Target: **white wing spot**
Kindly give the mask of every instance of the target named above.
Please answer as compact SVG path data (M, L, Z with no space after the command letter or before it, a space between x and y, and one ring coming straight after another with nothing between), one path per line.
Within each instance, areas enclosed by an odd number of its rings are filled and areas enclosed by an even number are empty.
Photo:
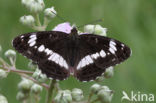
M81 59L77 66L77 70L78 70L90 64L94 63L93 59L96 59L100 57L106 57L106 54L104 50L101 50L99 53L97 52L91 55L88 55ZM113 50L112 48L111 50Z
M32 54L31 51L28 50L27 52L30 56Z
M21 42L25 41L23 40L25 39L21 39Z
M47 53L46 51L47 54L51 54L48 59L49 60L55 62L55 63L60 65L62 67L66 67L64 68L68 69L68 66L66 62L63 58L63 57L56 53L48 49L46 49Z
M59 55L55 53L55 55L52 59L52 61L56 62L55 59L56 61L58 57L59 59Z
M82 61L81 68L85 66L86 64L85 58L83 58Z
M31 47L35 45L36 43L36 41L31 42L29 45Z
M123 50L125 45L123 44L120 45L122 46L121 49Z
M115 48L116 44L115 42L111 40L109 44L110 48L109 46L109 51L113 54L115 54L115 50L116 52L117 50L116 46Z
M100 56L103 57L107 56L106 55L105 51L103 50L100 51Z
M41 52L45 50L45 49L44 45L41 45L38 49L39 52Z
M86 65L89 65L90 64L86 57L84 58L86 62Z
M65 60L64 59L64 63L63 63L65 68L68 69L68 66Z
M113 54L115 54L115 53L114 49L110 48L109 47L109 51Z
M81 66L82 62L83 61L80 61L77 67L77 70L79 70Z
M37 40L36 35L37 34L34 34L30 36L30 40L28 42L29 46L31 47L35 45L36 43L36 38Z
M110 44L115 45L117 44L113 41L110 41Z
M96 59L100 56L99 53L94 53L96 54L92 54L91 57L95 59Z
M59 54L55 62L57 64L59 64L60 55L59 57Z
M36 37L36 33L34 33L29 37L32 38Z
M22 34L21 38L25 37L23 36Z
M63 66L64 61L62 57L60 57L59 64L61 66Z
M86 58L87 59L89 63L93 63L93 61L90 55L86 56Z
M48 60L52 60L52 59L55 55L57 53L54 53L51 55L50 56L48 59Z
M110 41L109 45L111 49L112 48L114 51L118 51L117 50L116 46L115 48L116 44L114 41Z
M120 45L123 47L126 45L122 44Z
M50 51L47 47L45 50L45 52L48 56L49 55L53 53L51 49Z
M88 65L93 63L93 60L90 55L88 55L86 56L80 60L80 61L77 66L77 70L78 70ZM97 53L93 54L96 55L97 55Z
M37 47L38 46L33 47L36 49Z
M115 46L111 44L110 47L111 48L115 51L117 51L117 48Z
M32 38L27 42L30 43L36 40L38 38L34 37Z

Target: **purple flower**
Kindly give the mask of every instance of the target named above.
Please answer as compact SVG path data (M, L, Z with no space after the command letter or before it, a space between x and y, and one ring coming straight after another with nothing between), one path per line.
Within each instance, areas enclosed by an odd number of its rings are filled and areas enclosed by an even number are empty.
M59 24L55 27L54 27L53 31L59 31L64 32L69 34L71 32L72 28L72 27L69 22L67 22Z
M84 31L82 32L78 31L78 33L79 35L90 34L94 33L98 35L106 36L106 33L107 29L102 27L103 26L97 25L87 25L84 27ZM63 23L59 24L55 27L54 27L53 31L59 31L64 32L68 34L70 34L72 29L74 28L69 24L71 23L68 22Z

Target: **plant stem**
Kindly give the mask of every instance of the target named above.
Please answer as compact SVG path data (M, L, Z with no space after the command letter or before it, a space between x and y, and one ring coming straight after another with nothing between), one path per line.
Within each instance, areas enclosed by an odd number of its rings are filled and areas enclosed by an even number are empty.
M33 72L29 71L21 70L17 69L14 67L1 66L0 67L9 71L9 72L12 71L10 72L22 73L29 74L33 74Z
M48 25L50 21L46 18L44 18L44 21L43 26L40 21L39 14L37 13L33 15L35 16L34 17L36 21L36 25L34 25L33 24L32 29L39 31L45 31L47 26L48 26Z
M52 103L52 98L54 87L55 89L56 80L51 80L50 83L49 88L47 92L47 98L46 103Z
M16 70L11 69L10 71L14 72L23 73L29 74L33 74L33 72L29 71L20 70L16 69Z
M39 31L45 31L45 27L43 26L33 26L32 29Z
M100 100L98 98L96 99L89 103L95 103Z
M9 58L10 62L12 66L15 66L15 60L14 62L13 58Z
M41 26L41 23L39 18L39 14L37 13L33 16L35 17L37 26Z
M26 99L25 101L24 99L23 103L27 103Z
M92 91L89 95L87 103L90 103L91 98L93 95Z
M61 90L61 89L58 82L55 83L56 90L57 92Z
M43 27L46 28L47 27L50 21L51 20L49 20L45 17L44 16L44 20Z
M35 103L39 103L40 98L39 95L39 94L35 95L34 94Z

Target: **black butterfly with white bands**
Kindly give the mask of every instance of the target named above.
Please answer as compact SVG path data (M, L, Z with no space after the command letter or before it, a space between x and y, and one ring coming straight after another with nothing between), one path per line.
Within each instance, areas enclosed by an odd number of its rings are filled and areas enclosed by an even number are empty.
M104 73L107 67L113 66L122 62L128 58L130 56L131 52L130 48L121 42L114 39L102 36L92 34L88 34L78 35L76 28L73 28L70 34L64 33L65 32L53 31L48 31L29 33L21 35L17 37L13 40L13 47L20 53L30 59L34 61L39 67L39 69L49 77L53 78L54 79L63 80L67 78L71 75L72 75L81 81L87 81L94 80L103 73Z

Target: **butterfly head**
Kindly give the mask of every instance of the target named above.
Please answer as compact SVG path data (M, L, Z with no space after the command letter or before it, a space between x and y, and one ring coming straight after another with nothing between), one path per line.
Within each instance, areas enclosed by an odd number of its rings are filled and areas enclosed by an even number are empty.
M74 28L72 29L70 34L73 35L78 35L77 28L76 27L72 27Z

